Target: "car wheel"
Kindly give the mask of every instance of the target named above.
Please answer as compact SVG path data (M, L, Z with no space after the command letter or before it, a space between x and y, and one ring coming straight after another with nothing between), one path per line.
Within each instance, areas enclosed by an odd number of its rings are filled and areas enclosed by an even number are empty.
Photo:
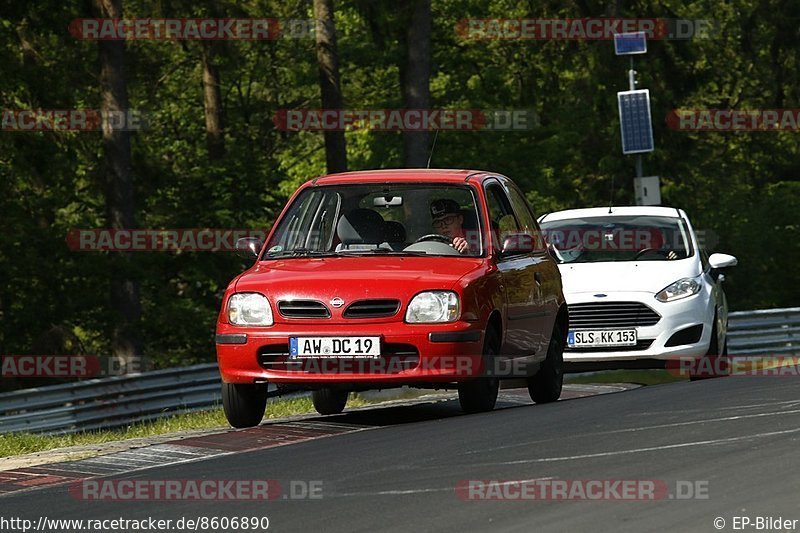
M235 428L243 428L257 426L261 421L264 415L267 401L267 384L235 384L222 382L222 400L224 413L230 425Z
M563 383L563 362L564 340L560 324L556 323L551 337L546 358L536 375L528 379L528 388L531 399L537 403L546 403L558 400L561 394Z
M312 391L312 402L317 412L322 415L339 414L344 410L349 396L349 392L343 390L327 388Z
M727 376L731 373L727 356L727 338L722 343L722 349L719 348L719 342L715 316L711 336L711 341L707 352L698 363L698 368L701 369L700 373L690 375L690 381L695 381ZM706 369L710 369L709 373Z
M458 394L460 405L463 411L470 414L490 411L494 409L499 391L499 379L492 377L482 377L458 384ZM494 357L499 351L500 338L495 329L489 329L486 334L483 351L484 359L488 369L493 362Z

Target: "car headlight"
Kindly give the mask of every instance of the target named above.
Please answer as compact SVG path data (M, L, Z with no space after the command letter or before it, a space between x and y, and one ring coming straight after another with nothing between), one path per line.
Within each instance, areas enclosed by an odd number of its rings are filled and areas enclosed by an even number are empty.
M460 312L460 305L458 295L450 291L427 291L418 294L412 299L408 307L405 318L406 322L411 323L439 323L455 321L458 317Z
M683 278L671 284L663 289L655 295L656 299L662 302L670 302L688 297L698 293L701 289L701 284L694 278Z
M231 296L228 304L227 315L229 323L236 325L249 326L269 326L273 325L273 314L268 299L263 295L256 293L239 293Z

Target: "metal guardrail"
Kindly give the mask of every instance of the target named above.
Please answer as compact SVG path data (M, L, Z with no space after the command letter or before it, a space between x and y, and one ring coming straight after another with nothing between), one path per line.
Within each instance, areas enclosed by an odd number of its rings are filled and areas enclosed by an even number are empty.
M732 355L757 355L800 356L800 307L792 308L743 311L729 313L728 352Z
M216 364L205 364L29 389L0 394L0 434L18 432L62 434L99 429L116 428L172 415L208 409L221 404L219 371ZM733 312L729 314L728 348L731 355L800 355L800 307L794 308ZM277 390L270 385L270 396L277 396Z
M27 389L0 394L0 434L21 432L63 434L92 430L124 427L136 423L179 414L208 409L221 404L219 371L216 364L204 364L186 367L162 370ZM275 387L270 387L270 395L275 395Z

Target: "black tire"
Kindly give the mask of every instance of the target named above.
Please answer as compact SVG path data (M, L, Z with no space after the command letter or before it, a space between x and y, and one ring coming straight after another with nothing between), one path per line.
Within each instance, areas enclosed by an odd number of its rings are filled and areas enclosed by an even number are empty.
M730 371L727 355L727 339L723 340L723 345L720 350L719 345L718 336L715 316L712 329L711 340L707 352L697 364L702 369L708 368L713 369L712 375L702 374L693 374L689 376L690 381L695 381L728 376Z
M499 390L499 379L492 377L481 377L458 384L458 395L461 408L466 413L471 414L492 411L495 406ZM485 364L487 369L493 364L494 357L499 351L500 338L497 332L493 329L488 329L486 335L483 350Z
M539 370L534 376L528 379L528 389L531 399L536 403L549 403L559 399L563 388L563 363L564 337L560 323L556 322L551 337L546 358Z
M312 402L317 412L322 415L340 414L344 409L348 400L349 392L343 390L327 388L312 391Z
M244 428L257 426L263 418L265 411L267 399L267 384L234 384L222 382L222 400L224 413L230 425L235 428Z

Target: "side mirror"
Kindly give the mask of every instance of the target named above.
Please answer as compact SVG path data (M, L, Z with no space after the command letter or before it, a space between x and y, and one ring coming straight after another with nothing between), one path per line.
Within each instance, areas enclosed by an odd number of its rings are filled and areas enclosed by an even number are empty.
M518 233L511 233L505 236L501 250L501 255L524 254L533 252L535 248L535 243L533 237L527 233L522 232Z
M558 252L554 244L550 243L547 246L547 251L550 257L558 263L559 263L563 262L563 258L561 256Z
M237 255L245 259L252 259L258 256L260 251L264 244L262 240L254 237L245 237L237 240L235 248Z
M731 255L720 253L713 253L708 259L709 264L711 268L716 270L728 267L732 267L737 265L738 261L736 257Z

